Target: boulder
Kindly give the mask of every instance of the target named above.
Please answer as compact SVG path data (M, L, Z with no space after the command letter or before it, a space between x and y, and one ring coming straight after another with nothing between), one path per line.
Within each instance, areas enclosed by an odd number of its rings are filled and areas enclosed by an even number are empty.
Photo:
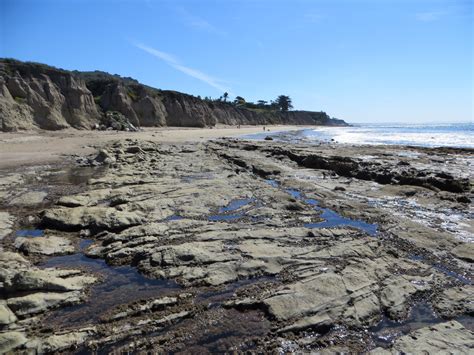
M92 163L95 163L104 165L108 165L113 164L116 162L116 158L107 151L108 150L103 149L101 150L100 150L97 156L93 159Z
M105 129L111 128L118 131L138 131L138 129L130 122L128 118L121 113L117 111L107 111L101 120L101 125L105 127ZM129 114L134 114L132 109L130 107ZM139 122L136 120L135 118L135 122Z

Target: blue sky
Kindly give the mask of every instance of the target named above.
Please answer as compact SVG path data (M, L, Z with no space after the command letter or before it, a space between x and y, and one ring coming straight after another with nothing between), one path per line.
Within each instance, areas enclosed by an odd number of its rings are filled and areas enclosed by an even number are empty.
M227 90L232 96L241 95L249 101L270 100L281 94L291 95L296 109L323 110L332 116L352 122L408 122L412 123L473 121L473 2L469 0L286 0L218 0L175 1L143 0L94 1L78 0L0 0L0 56L45 63L66 69L101 70L135 78L141 82L155 87L180 91L196 95L217 97Z

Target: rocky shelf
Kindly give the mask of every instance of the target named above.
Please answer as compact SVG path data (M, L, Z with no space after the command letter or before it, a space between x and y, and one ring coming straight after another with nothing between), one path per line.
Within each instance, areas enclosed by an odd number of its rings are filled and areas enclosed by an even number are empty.
M468 353L474 345L472 266L474 252L469 227L459 221L473 220L467 205L472 198L471 178L464 168L474 159L471 151L451 151L448 169L443 150L402 147L338 147L338 151L330 144L301 147L272 141L254 142L232 139L176 145L126 139L107 145L91 157L78 158L74 166L54 170L44 167L4 171L0 176L0 239L0 278L2 289L0 304L0 352L116 352L120 351L191 352L302 352L309 351L386 353L413 352L448 352Z

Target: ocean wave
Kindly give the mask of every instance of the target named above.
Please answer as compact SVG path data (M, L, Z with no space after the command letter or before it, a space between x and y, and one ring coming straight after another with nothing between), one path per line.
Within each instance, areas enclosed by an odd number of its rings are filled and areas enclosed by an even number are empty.
M474 148L474 141L473 137L474 129L474 125L470 124L454 125L449 125L444 125L375 125L344 127L323 127L311 130L306 133L307 137L313 140L333 140L339 143L362 145L364 144L377 145L409 145L431 147L459 147Z

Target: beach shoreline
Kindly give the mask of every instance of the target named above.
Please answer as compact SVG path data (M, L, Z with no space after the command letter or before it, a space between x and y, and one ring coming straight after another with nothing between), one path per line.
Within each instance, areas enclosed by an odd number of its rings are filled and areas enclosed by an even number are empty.
M118 139L129 139L147 140L166 143L201 142L218 137L233 137L248 134L261 133L264 126L268 132L298 130L318 126L294 126L278 125L256 126L243 125L239 128L235 126L218 125L212 128L185 128L179 127L145 128L138 132L112 131L94 131L70 129L55 131L48 131L42 130L34 131L0 132L0 169L40 164L59 162L63 156L75 154L80 155L87 155L95 151L96 147Z

